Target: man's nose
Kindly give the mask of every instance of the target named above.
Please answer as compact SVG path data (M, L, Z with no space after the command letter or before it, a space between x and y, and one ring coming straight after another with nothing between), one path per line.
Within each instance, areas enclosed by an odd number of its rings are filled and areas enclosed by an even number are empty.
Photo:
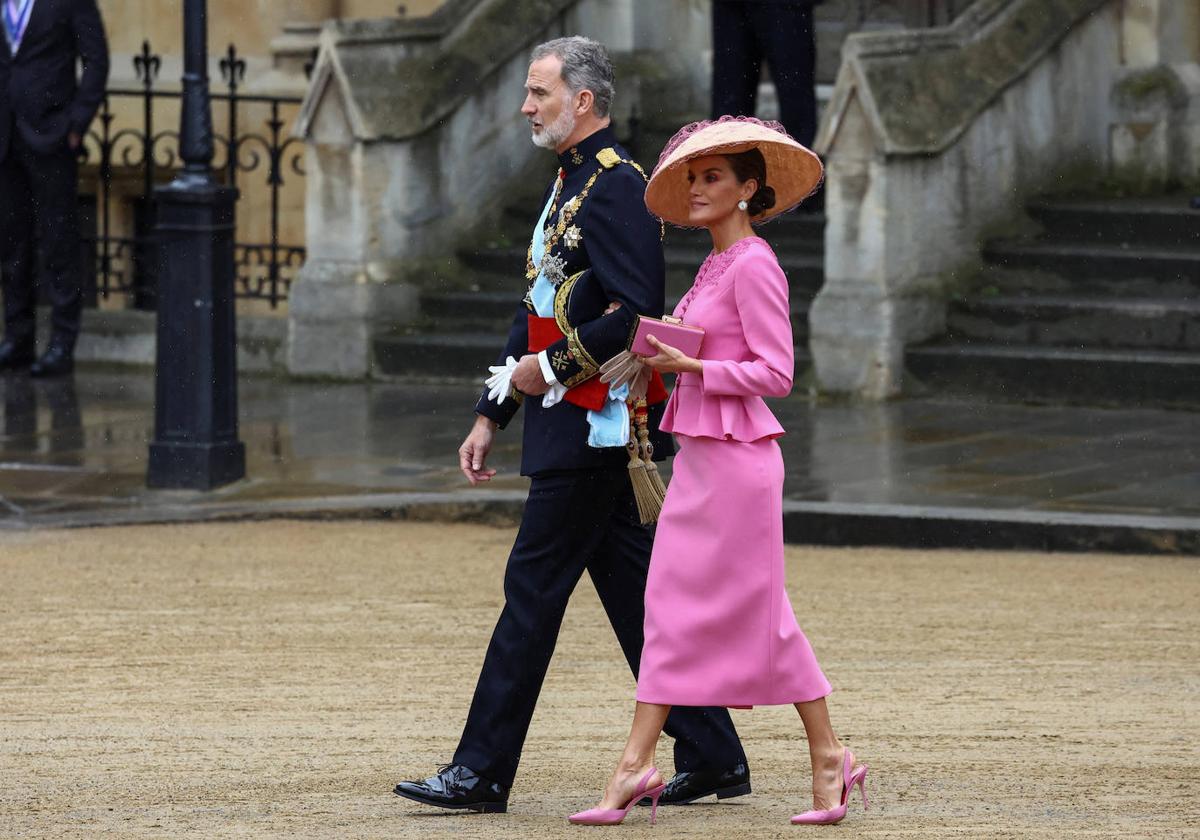
M520 112L527 116L531 116L535 114L537 110L530 97L527 97L523 103Z

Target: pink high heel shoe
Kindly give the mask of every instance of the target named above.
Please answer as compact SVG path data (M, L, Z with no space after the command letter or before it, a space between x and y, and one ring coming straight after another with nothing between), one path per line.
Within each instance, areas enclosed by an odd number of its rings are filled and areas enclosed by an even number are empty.
M658 800L667 785L661 784L651 789L647 789L650 779L659 771L652 767L640 780L633 796L621 809L591 809L574 814L568 817L571 823L583 825L619 825L631 809L640 801L648 797L652 801L650 820L651 825L655 825Z
M865 764L853 770L854 757L849 748L844 748L843 785L839 806L826 810L812 810L793 816L790 821L793 824L821 825L836 824L843 820L847 813L849 795L855 785L859 787L864 810L868 809L868 800L865 790L865 779L868 768Z

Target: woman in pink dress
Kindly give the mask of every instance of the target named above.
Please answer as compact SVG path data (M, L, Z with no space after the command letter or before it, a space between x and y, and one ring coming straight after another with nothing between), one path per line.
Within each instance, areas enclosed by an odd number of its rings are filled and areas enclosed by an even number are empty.
M572 823L617 824L639 800L652 800L651 821L665 783L654 765L656 743L671 705L746 707L794 703L806 731L813 771L813 809L792 818L793 823L823 824L841 821L853 786L863 787L866 770L841 743L831 727L825 698L832 690L796 620L784 583L782 497L784 467L777 439L784 431L762 399L789 395L793 377L793 344L786 278L772 249L750 226L796 206L819 185L823 171L817 156L790 138L777 123L725 117L686 126L667 144L646 190L647 207L667 223L710 230L714 248L673 315L706 330L698 359L657 341L658 355L643 360L651 369L679 374L660 427L675 434L678 445L671 482L659 520L645 593L645 634L632 729L623 754L597 808L570 816Z

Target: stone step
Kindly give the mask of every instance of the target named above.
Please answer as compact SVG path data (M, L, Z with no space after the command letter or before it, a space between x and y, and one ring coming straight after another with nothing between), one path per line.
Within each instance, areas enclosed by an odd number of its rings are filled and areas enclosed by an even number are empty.
M949 338L959 342L991 344L1102 348L1153 349L1200 352L1200 299L1162 298L1119 299L1110 296L1098 297L1055 295L986 296L952 303L948 313Z
M408 333L427 334L443 332L463 334L479 332L504 336L511 324L520 302L520 298L508 292L452 292L426 293L421 296L422 320ZM799 343L806 343L808 335L808 315L810 300L803 298L794 298L789 302L794 338ZM667 298L666 311L672 312L679 299L677 295Z
M527 251L515 248L495 248L458 251L459 258L472 271L474 284L481 290L502 291L523 280ZM793 295L809 298L814 297L824 280L824 263L822 255L795 251L779 253L780 264L788 277ZM691 287L697 270L709 252L683 246L664 247L667 270L667 294L681 294Z
M1184 353L1156 350L1075 349L994 344L964 344L943 341L909 348L906 354L907 369L920 381L939 390L973 396L984 395L1014 401L1076 402L1097 405L1150 405L1200 408L1200 353Z
M787 252L796 250L808 253L823 253L826 219L823 214L791 212L755 229L756 233L767 241L781 258ZM684 245L707 256L712 247L711 237L707 230L698 230L668 227L664 240L665 246Z
M388 376L467 380L481 380L486 376L487 366L494 364L505 344L505 333L449 332L407 334L398 332L374 338L373 346L376 368L381 374ZM795 349L797 373L806 368L810 360L806 344L800 344Z
M1137 243L1141 246L1200 247L1200 210L1189 209L1189 196L1179 195L1128 199L1038 198L1028 203L1027 212L1041 224L1047 237L1066 241L1104 243Z
M1067 297L1085 296L1114 299L1191 299L1197 296L1196 284L1180 279L1170 281L1146 277L1086 275L1082 276L1070 276L1052 272L1029 269L1008 269L993 265L986 265L972 284L975 296L1006 296L1010 297L1052 295Z
M758 233L778 251L797 249L808 251L823 251L826 219L823 213L813 212L789 212L756 229ZM532 229L537 220L537 206L540 198L528 204L506 206L502 214L500 227L501 237L515 247L526 248L532 235ZM667 226L664 236L664 244L669 245L676 243L687 244L695 247L706 255L711 248L711 236L705 229L694 230Z
M1170 248L1162 246L1147 247L1108 242L1082 243L1043 239L995 240L987 243L983 250L983 259L993 265L1011 269L1026 269L1056 273L1072 280L1114 279L1143 280L1172 283L1186 283L1200 288L1200 248Z

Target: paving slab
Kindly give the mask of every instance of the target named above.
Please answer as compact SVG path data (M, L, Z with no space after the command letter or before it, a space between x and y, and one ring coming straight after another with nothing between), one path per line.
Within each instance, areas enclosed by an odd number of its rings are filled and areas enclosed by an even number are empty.
M14 373L0 378L0 528L14 529L263 518L443 518L458 521L512 521L519 517L529 481L519 475L520 417L500 436L491 460L500 473L487 487L468 488L458 470L456 450L469 425L476 389L468 382L312 383L246 376L239 385L241 435L247 446L247 478L212 492L150 490L145 487L146 456L153 429L153 374L147 370L83 368L73 378L42 383ZM791 541L936 547L1092 548L1200 554L1200 412L1034 405L932 397L877 403L827 402L798 394L770 403L789 433L780 440L787 468L785 516Z

